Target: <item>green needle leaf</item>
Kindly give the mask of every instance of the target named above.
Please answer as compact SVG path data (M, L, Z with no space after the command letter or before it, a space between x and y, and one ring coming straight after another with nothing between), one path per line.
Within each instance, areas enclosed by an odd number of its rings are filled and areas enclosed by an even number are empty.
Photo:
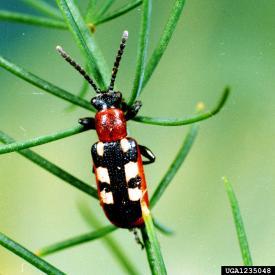
M176 157L173 161L168 170L160 182L153 195L151 198L150 203L150 207L153 208L164 192L172 180L179 169L186 158L193 144L198 132L198 125L194 124L190 129L186 136L182 145Z
M163 275L167 274L166 269L161 252L159 244L154 227L153 221L151 216L150 211L147 207L146 203L142 204L142 208L143 218L145 223L145 227L141 228L142 235L147 255L148 260L152 274L155 275Z
M131 2L125 5L121 8L120 8L113 12L95 20L94 25L98 26L99 25L101 24L109 21L125 14L134 9L142 4L142 0L138 0L131 3Z
M142 88L144 88L152 75L167 47L175 30L178 21L182 12L185 2L185 0L176 0L170 15L158 44L153 53L146 66L143 84Z
M89 66L92 71L95 78L98 81L101 88L106 89L108 85L109 79L109 74L106 63L102 54L100 50L93 39L89 30L76 5L73 0L56 0L59 7L63 14L64 18L76 41L82 51L88 62Z
M103 4L101 4L101 8L96 15L96 18L100 18L109 10L112 5L113 3L114 5L115 0L105 0L105 3Z
M0 245L1 245L20 257L24 259L31 264L47 274L58 275L66 274L55 267L44 260L40 258L19 244L0 232Z
M211 110L202 114L197 115L193 117L185 119L177 119L159 118L155 118L144 116L138 116L135 118L133 120L147 124L157 125L164 126L178 126L190 124L207 119L217 114L222 108L225 104L227 100L230 93L230 89L227 86L224 90L223 94L216 107L215 107Z
M169 228L165 225L164 225L154 218L153 221L155 228L159 230L159 232L163 233L165 235L172 235L174 234L173 230Z
M97 199L98 199L97 190L86 183L80 180L64 170L56 165L52 163L38 154L28 149L27 149L17 152L34 163L38 165L52 174L60 178L66 182L82 191L91 196ZM0 131L0 141L4 143L13 143L16 141L6 134L4 132Z
M230 203L234 220L235 225L238 239L242 256L243 260L243 264L246 266L251 266L253 265L248 242L246 234L244 225L240 211L240 210L236 196L230 183L225 176L224 178L223 176L223 180L225 187Z
M26 4L30 6L44 14L58 19L62 19L62 17L59 11L59 10L52 6L48 3L42 0L23 0Z
M16 12L12 12L3 10L0 10L0 20L4 21L13 22L23 23L33 25L38 25L38 26L54 28L61 29L67 29L67 27L65 23L59 20L44 17L31 15Z
M81 244L86 242L95 240L101 238L117 229L116 228L116 227L112 225L109 225L97 230L84 234L65 240L43 248L39 249L36 254L40 256L43 256L51 254L55 252Z
M87 10L86 8L85 21L88 22L93 21L94 16L95 18L96 10L96 4L97 0L90 0L88 3Z
M33 74L14 64L0 56L0 66L17 76L34 85L35 86L40 88L47 92L65 100L89 110L93 111L94 109L91 104L87 101L72 94L44 80Z
M26 141L22 141L16 142L3 146L0 147L0 154L3 154L28 148L36 146L54 141L77 134L88 130L81 125L77 125L76 127L70 128L66 130L60 131L53 134L47 135L42 136L33 138ZM1 130L0 133L1 135Z
M143 8L141 24L141 28L139 37L138 52L136 71L131 96L128 105L131 106L138 97L141 91L141 90L143 83L145 67L146 58L148 45L149 35L150 22L151 16L151 11L152 1L150 0L144 0L143 3Z

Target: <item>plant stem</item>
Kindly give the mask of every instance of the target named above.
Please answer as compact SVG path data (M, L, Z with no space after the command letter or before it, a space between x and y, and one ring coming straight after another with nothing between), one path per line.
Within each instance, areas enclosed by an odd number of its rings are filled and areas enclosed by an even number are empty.
M88 101L78 97L50 83L44 80L16 65L7 60L0 56L0 66L6 69L10 72L16 75L30 83L56 96L66 100L74 104L82 107L89 110L94 111L94 109ZM228 97L230 93L230 88L226 87L219 102L218 102L217 106L210 111L200 115L186 119L175 119L159 118L155 118L143 116L137 116L134 120L138 122L155 125L168 126L177 126L190 124L196 122L207 119L213 116L219 112L225 104Z
M33 74L14 64L0 56L0 66L17 76L32 84L37 87L41 88L47 92L65 100L89 110L93 111L94 109L91 104L87 101L72 94L44 80Z
M165 265L162 256L158 241L154 227L152 218L150 212L149 208L148 210L146 203L142 204L142 213L145 224L145 227L141 228L142 235L145 246L146 251L149 264L153 275L163 275L167 274Z
M42 0L23 0L25 3L37 10L46 15L53 17L57 19L62 19L61 15L59 11L59 10L52 6L48 3Z
M225 176L224 178L223 176L223 180L225 187L230 203L234 220L236 230L239 243L243 261L244 266L252 266L253 264L248 242L246 234L245 229L240 210L236 196L233 190L232 186Z
M153 208L162 195L176 174L179 169L186 158L193 144L198 132L198 125L192 125L184 140L183 144L179 150L177 155L168 169L166 173L160 182L158 186L152 196L150 200L150 207Z
M78 245L86 242L95 240L100 238L116 230L116 226L110 225L97 230L68 239L43 248L39 249L36 254L40 256L43 256L51 254L58 251Z
M4 10L0 10L0 20L4 21L13 22L26 23L24 24L36 25L44 27L47 27L61 29L67 29L67 27L65 23L59 20L44 17L31 15L16 12L12 12Z
M168 45L174 32L179 19L183 9L185 2L185 0L176 0L165 27L161 37L155 49L146 66L143 84L142 89L145 87L153 73L158 64Z
M174 234L173 230L172 230L165 225L164 225L154 218L153 221L155 228L159 230L159 232L163 233L165 235L172 235Z
M79 47L86 58L89 66L92 71L95 78L102 89L106 89L109 81L109 74L105 60L100 50L97 46L83 18L82 17L80 12L73 0L56 0L59 7L63 14L65 20Z
M56 132L57 133L42 136L33 138L26 141L22 141L16 142L2 146L0 148L0 154L3 154L15 151L18 151L23 149L32 147L40 145L54 141L80 133L81 133L88 130L81 125L77 125L77 126L62 131ZM0 130L0 134L2 133Z
M96 4L97 0L89 0L88 3L87 10L86 8L85 21L87 22L91 22L95 18L96 8Z
M222 96L217 105L211 110L202 114L197 115L193 117L185 119L178 119L170 118L172 119L166 118L157 118L142 116L138 116L132 120L143 123L147 124L165 126L178 126L190 124L200 121L205 120L217 114L222 108L225 104L227 100L230 93L230 91L229 87L226 87L223 92Z
M139 38L137 61L136 71L133 86L131 96L129 100L128 105L130 106L133 104L140 94L143 83L145 67L146 58L149 38L150 21L151 17L151 12L152 0L143 0L143 8L141 24L141 28Z
M61 275L66 274L55 267L44 260L40 258L19 244L0 232L0 245L1 245L20 257L24 259L31 264L47 274L57 275Z
M136 0L138 1L131 2L127 4L113 12L95 20L94 25L98 26L99 25L101 24L109 21L125 14L134 9L142 4L142 0Z
M104 2L101 6L101 8L98 12L95 17L97 18L95 19L100 18L109 10L112 5L113 3L114 5L115 0L105 0L105 4Z
M49 161L38 154L28 149L25 149L17 152L34 163L38 165L52 174L58 177L66 182L82 191L91 196L97 199L98 199L97 190L86 183L75 177L66 171ZM10 137L6 134L1 131L0 132L0 141L6 143L12 143L16 141Z

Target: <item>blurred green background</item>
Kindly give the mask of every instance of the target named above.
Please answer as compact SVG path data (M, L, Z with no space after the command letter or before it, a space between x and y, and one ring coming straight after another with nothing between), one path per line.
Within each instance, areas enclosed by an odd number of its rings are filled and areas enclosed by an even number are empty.
M220 274L220 265L241 265L242 261L229 204L221 179L225 174L231 182L239 201L255 265L275 265L275 168L275 128L274 124L275 98L274 84L275 66L275 2L266 0L218 1L189 0L167 50L152 78L141 97L143 104L141 115L184 118L192 114L197 101L203 101L209 109L215 105L225 85L229 84L232 88L232 94L224 109L217 116L202 122L199 135L189 156L153 212L161 222L171 227L176 233L171 238L158 234L162 250L169 274ZM97 201L72 187L15 153L0 156L0 230L33 251L44 246L91 230L78 212L78 203L86 202L104 225L108 223ZM86 110L79 108L72 112L65 111L68 103L48 94L1 69L0 118L1 129L19 141L68 128L76 124L79 117L91 115ZM83 59L69 32L25 25L0 22L0 54L37 75L76 94L80 90L82 78L55 53L55 46L61 44L78 62L83 63ZM94 34L111 68L122 31L128 29L130 38L116 84L126 97L130 94L134 76L140 16L141 9L137 8L129 14L99 26ZM187 132L189 126L173 127L152 126L129 122L130 135L153 150L157 157L156 163L145 168L150 195L155 188L173 159ZM48 261L69 274L125 274L103 242L98 240L45 257ZM34 148L36 152L94 186L95 182L92 174L90 148L97 138L95 133L91 131L58 141ZM136 244L132 235L126 229L111 233L142 274L150 274L145 254ZM0 275L41 274L38 270L0 246ZM165 24L174 1L164 1L154 0L149 50L149 56L154 48ZM18 0L6 1L0 0L0 8L37 14ZM128 1L118 0L113 7L119 6ZM81 1L83 10L87 2Z

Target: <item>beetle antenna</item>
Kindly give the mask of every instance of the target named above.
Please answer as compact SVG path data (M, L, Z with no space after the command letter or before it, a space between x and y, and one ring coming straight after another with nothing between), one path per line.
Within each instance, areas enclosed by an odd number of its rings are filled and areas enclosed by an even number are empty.
M128 38L128 31L125 30L123 33L121 42L117 54L112 71L111 79L110 84L108 88L109 91L112 91L114 89L114 85L115 81L119 66L122 55L124 51L125 45L126 47L126 42Z
M83 68L78 64L63 50L61 46L57 46L56 49L61 56L71 65L84 77L93 88L94 89L96 93L100 93L101 91Z

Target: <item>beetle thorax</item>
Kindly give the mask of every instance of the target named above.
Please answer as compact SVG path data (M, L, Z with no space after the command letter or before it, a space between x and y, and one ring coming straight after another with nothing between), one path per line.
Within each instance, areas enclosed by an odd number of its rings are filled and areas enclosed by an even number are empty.
M107 142L116 141L126 137L127 135L126 122L123 111L121 109L113 108L107 108L96 113L95 119L96 129L98 136L100 141L105 142Z

